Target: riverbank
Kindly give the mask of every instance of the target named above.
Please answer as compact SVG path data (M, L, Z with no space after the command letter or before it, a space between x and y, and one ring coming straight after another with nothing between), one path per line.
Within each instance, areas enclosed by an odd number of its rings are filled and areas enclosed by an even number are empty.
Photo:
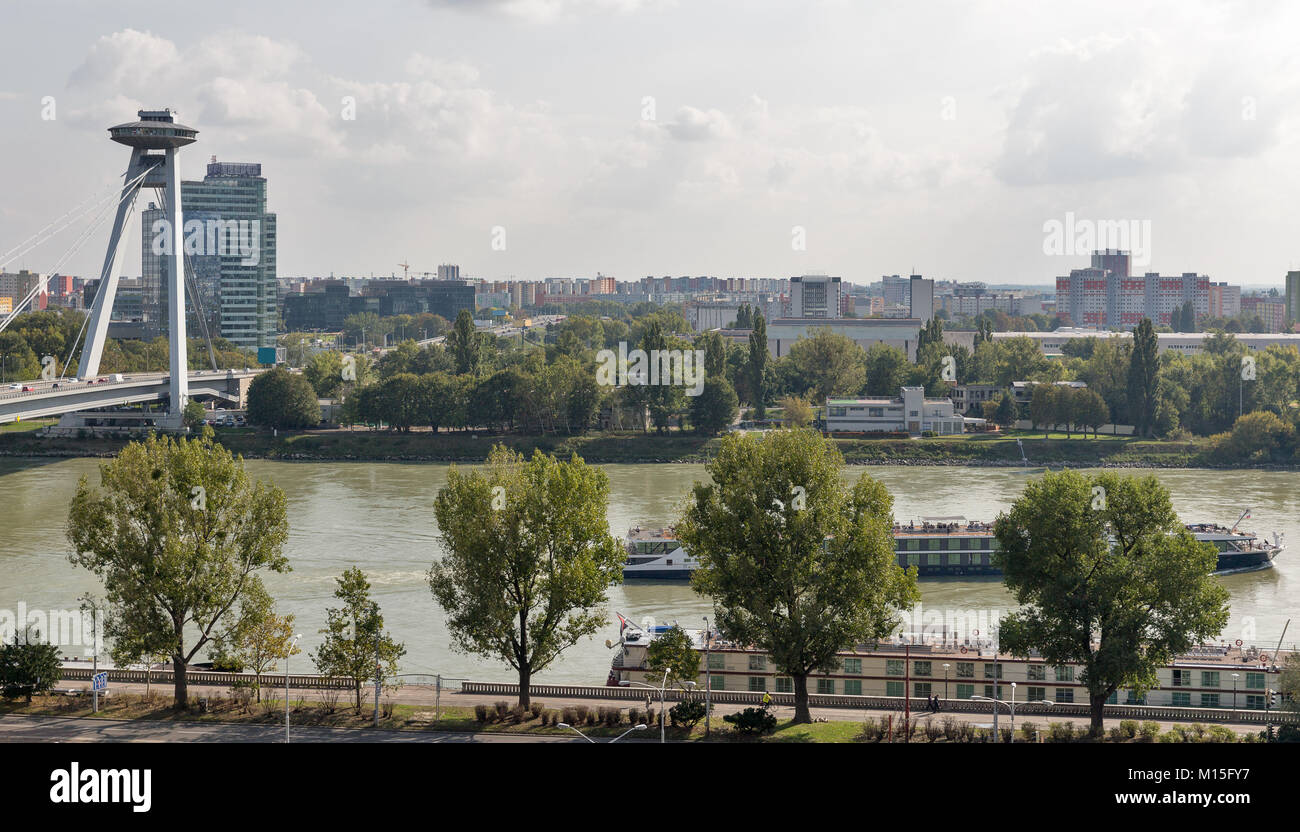
M278 434L250 428L217 429L217 439L230 450L250 459L298 461L385 461L451 463L475 463L483 461L494 444L503 444L527 455L535 449L565 457L574 452L593 464L704 463L714 456L720 440L687 434L591 433L578 436L495 435L462 431L434 433L425 429L404 433L358 429L313 430ZM1296 471L1298 466L1211 464L1205 457L1206 440L1147 440L1121 436L1080 437L1021 435L1021 446L1014 435L989 434L918 439L834 439L847 463L865 465L951 465L1025 468L1022 445L1029 467L1170 468L1261 468ZM0 456L31 457L107 457L115 454L127 443L125 438L49 437L36 430L0 432Z

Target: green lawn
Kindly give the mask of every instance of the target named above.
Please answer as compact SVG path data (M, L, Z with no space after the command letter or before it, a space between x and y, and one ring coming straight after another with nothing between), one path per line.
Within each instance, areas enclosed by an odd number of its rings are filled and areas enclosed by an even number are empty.
M58 419L34 419L24 421L7 423L0 425L0 433L19 433L32 431L40 428L57 424Z

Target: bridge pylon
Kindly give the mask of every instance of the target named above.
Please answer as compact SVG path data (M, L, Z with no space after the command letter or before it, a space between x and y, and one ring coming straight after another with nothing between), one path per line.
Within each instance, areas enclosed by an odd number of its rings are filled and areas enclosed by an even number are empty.
M183 218L180 179L177 161L179 149L194 142L199 131L175 122L171 110L140 110L139 121L109 127L111 140L132 147L131 155L97 290L77 373L79 380L97 377L120 275L124 232L141 189L152 188L158 193L164 212L164 228L154 230L153 250L162 258L168 286L168 323L170 358L169 403L168 421L178 428L188 397L188 371L185 302Z

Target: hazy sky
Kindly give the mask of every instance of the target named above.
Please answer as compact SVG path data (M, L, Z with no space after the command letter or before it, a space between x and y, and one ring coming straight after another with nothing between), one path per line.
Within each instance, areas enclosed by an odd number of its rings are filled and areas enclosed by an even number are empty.
M939 278L1042 284L1087 262L1086 254L1045 255L1046 222L1132 220L1149 225L1150 270L1205 273L1237 284L1279 283L1287 269L1300 267L1296 205L1300 111L1300 6L1281 2L858 2L827 0L369 0L365 2L45 2L0 6L6 48L0 51L1 253L121 175L129 154L104 132L142 107L171 107L201 135L182 155L182 175L200 179L207 158L262 162L279 225L279 275L389 274L405 259L419 273L448 261L477 277L700 275L775 277L824 271L858 283L913 270ZM107 234L98 231L62 271L97 276ZM73 231L11 266L48 271L73 242ZM55 99L55 119L41 119L45 96ZM494 227L504 228L505 250L492 249ZM138 274L137 245L126 270Z

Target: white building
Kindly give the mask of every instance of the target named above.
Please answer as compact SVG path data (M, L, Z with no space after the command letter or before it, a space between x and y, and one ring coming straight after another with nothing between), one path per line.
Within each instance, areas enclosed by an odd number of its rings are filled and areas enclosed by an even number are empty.
M790 278L790 318L817 318L821 319L841 317L841 278L822 275L804 275Z
M826 430L832 432L906 432L913 435L931 432L941 435L960 434L964 432L964 417L955 413L952 400L945 398L925 398L923 387L902 387L898 398L854 398L828 399L826 405Z

